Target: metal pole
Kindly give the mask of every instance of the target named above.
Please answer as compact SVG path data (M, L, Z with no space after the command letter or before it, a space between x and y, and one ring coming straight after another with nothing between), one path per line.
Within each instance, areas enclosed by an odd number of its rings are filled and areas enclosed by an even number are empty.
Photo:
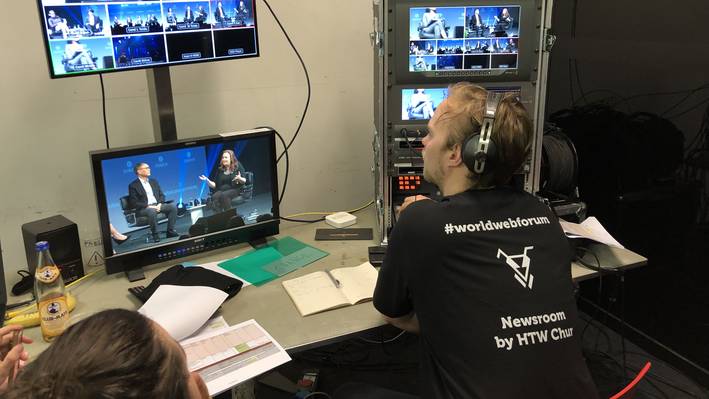
M177 140L176 124L169 67L165 66L146 70L154 136L156 142Z

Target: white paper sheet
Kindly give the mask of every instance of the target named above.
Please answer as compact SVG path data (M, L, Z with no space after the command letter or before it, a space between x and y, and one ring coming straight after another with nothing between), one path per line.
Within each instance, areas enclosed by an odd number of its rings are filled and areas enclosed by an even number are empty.
M191 335L184 339L186 340L189 339L196 338L208 335L214 331L215 331L230 327L226 321L223 316L219 316L209 320L199 329Z
M571 238L583 237L611 246L620 248L624 248L621 244L610 235L595 217L588 217L585 221L580 224L560 220L560 223L567 236Z
M291 360L289 356L281 346L253 319L234 326L212 331L179 342L185 350L189 370L199 372L206 384L210 395L212 396L227 390L238 384L261 374Z
M179 341L192 334L205 324L227 298L227 293L211 287L197 286L185 286L161 285L138 311L140 313L158 323L175 339Z

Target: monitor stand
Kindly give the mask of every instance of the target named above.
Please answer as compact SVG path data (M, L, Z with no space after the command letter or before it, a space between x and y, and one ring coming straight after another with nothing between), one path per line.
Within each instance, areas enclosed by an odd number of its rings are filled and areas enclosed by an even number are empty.
M169 67L165 66L146 70L147 83L153 124L154 135L156 142L177 140L176 127L176 123L170 73ZM142 268L135 268L133 269L125 270L125 275L130 282L140 281L146 278Z
M267 244L267 239L264 237L260 238L248 241L249 244L255 249L264 248Z
M142 280L146 278L142 268L136 268L132 269L126 270L125 271L126 276L129 281L129 282L133 282Z

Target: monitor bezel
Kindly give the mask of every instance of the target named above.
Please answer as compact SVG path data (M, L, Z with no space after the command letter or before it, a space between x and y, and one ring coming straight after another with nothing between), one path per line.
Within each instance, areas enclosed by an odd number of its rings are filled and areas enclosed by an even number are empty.
M96 198L99 227L103 245L103 254L107 275L164 261L156 256L177 249L190 248L201 245L206 241L223 244L228 241L232 245L256 240L279 233L280 215L278 199L279 189L277 174L275 130L261 128L245 131L165 142L93 151L89 154ZM118 254L114 254L109 225L108 205L106 199L103 175L102 161L111 159L156 152L204 146L214 144L263 137L267 137L270 149L271 167L272 219L175 241L160 243L133 251ZM186 253L182 256L192 255L225 246L215 244L208 248L194 252Z
M396 84L435 84L452 83L463 80L468 80L478 82L493 82L524 81L533 78L537 57L535 57L540 32L536 22L541 15L535 4L535 0L480 0L476 1L466 0L392 0L389 22L393 33L389 42L390 70L394 70L393 79ZM417 72L409 71L410 13L411 8L433 7L471 7L475 6L486 7L519 6L521 15L520 20L520 30L517 68L506 70L500 75L485 74L487 70L462 70Z
M171 67L201 63L225 61L245 59L249 58L260 57L260 49L256 5L256 0L252 0L252 4L254 23L254 36L256 53L242 56L199 59L192 61L168 62L143 66L124 68L117 68L102 70L81 72L62 74L56 74L53 68L50 43L48 38L46 21L44 17L42 0L36 0L39 20L42 29L42 33L48 69L51 79L59 79L92 75L97 75L138 70L161 68L162 67ZM162 0L156 0L155 1L162 2ZM76 5L81 5L81 2Z

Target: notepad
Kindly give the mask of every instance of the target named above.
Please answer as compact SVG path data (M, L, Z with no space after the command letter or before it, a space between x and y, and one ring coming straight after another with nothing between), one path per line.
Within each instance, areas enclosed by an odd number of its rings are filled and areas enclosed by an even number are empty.
M334 269L327 271L319 271L297 278L285 281L282 284L302 316L306 316L328 310L351 305L371 300L377 280L378 272L368 261L358 266Z

